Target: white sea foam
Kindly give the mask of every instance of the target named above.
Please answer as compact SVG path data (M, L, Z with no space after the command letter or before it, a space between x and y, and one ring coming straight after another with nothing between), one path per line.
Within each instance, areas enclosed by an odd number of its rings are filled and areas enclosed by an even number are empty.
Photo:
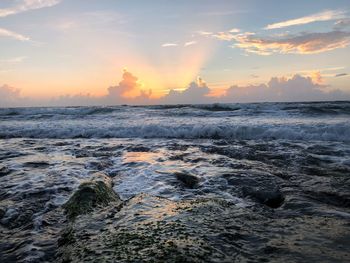
M189 139L252 139L256 140L261 139L278 139L301 140L341 141L350 142L350 123L342 123L328 125L324 123L311 125L272 125L267 124L249 125L239 124L235 125L209 124L192 124L175 126L171 125L153 124L124 127L117 125L111 125L106 123L103 127L91 123L61 124L50 123L43 125L27 124L16 127L12 125L0 125L0 138L61 138L59 139L68 138L166 138Z
M276 139L336 141L350 142L350 102L328 102L326 103L274 103L252 104L224 104L202 105L181 105L138 107L122 106L112 107L29 108L13 109L0 109L0 138L136 138L218 139L252 139L257 140L262 139L267 140Z

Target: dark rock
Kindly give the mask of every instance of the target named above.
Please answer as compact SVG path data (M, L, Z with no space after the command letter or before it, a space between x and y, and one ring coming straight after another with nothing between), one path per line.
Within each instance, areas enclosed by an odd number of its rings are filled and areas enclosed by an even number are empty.
M0 219L2 219L6 213L6 208L2 207L0 207Z
M86 164L85 167L85 168L94 170L99 171L104 170L108 168L113 165L113 162L110 160L102 160L98 161L92 161Z
M129 152L149 152L152 150L148 147L146 147L142 145L132 145L128 147L127 150Z
M199 178L196 176L192 174L185 172L175 172L174 174L178 180L182 182L186 187L193 188L199 183Z
M118 195L113 191L112 186L112 182L110 178L102 173L95 173L90 181L85 182L80 185L78 189L63 206L69 219L73 219L79 215L88 213L92 211L95 207L100 206L107 206L109 203L114 202L121 204L121 201Z
M281 206L284 200L284 198L282 194L278 188L266 189L261 188L257 187L244 187L242 190L244 196L248 196L253 198L255 200L262 204L266 205L272 208L277 208Z
M30 161L32 162L28 162L24 163L24 166L32 168L45 168L49 166L50 164L48 162L44 161Z
M8 167L4 166L0 166L0 177L3 176L8 175L11 171Z

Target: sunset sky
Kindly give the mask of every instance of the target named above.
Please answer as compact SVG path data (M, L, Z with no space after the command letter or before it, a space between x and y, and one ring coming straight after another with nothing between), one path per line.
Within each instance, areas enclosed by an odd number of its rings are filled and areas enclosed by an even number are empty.
M200 76L203 83L196 82L197 87L210 88L204 96L215 97L224 96L232 86L266 85L274 77L289 80L295 75L310 80L325 92L334 91L350 93L350 0L285 1L183 0L174 1L159 0L0 0L0 94L13 100L13 97L30 98L38 101L65 95L87 95L99 97L113 94L107 88L120 85L124 73L124 83L135 86L118 93L123 97L144 96L155 99L165 96L171 90L180 93Z

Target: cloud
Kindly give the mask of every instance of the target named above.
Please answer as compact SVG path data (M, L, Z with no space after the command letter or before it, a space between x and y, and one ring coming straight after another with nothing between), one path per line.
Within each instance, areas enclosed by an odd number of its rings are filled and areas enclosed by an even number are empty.
M235 35L231 34L233 33L227 32L217 32L219 33L212 34L212 37L219 39L219 40L230 41L234 39L235 39Z
M17 106L21 106L20 101L21 103L20 90L18 89L16 89L7 85L2 85L4 86L0 86L0 107L6 107Z
M237 28L233 28L230 30L226 31L222 31L214 33L213 32L205 31L197 31L196 33L199 35L203 36L212 37L220 40L229 41L233 40L235 38L235 34L240 32L241 30Z
M334 24L334 28L338 30L339 30L350 27L350 18L345 18L343 19L342 19L338 21Z
M311 78L314 83L318 84L322 84L324 81L323 77L322 76L320 71L315 71L311 73L309 77Z
M163 104L181 104L202 103L209 100L208 96L210 92L210 90L206 83L200 78L198 78L196 82L194 82L190 83L188 87L182 91L174 90L175 89L170 90L168 94L164 97L160 99L160 103Z
M109 105L132 104L151 104L155 102L151 99L152 91L150 90L146 91L142 89L142 85L138 80L131 72L124 70L123 72L122 79L118 85L109 87L107 90L107 94L103 96L94 96L87 94L64 95L45 99L39 99L28 97L24 97L20 95L20 90L11 87L7 85L0 86L0 107L37 106L70 106Z
M232 28L232 29L228 31L231 33L236 33L240 32L240 29L236 28Z
M122 77L122 81L116 86L108 87L108 95L101 99L107 103L135 103L137 104L142 103L146 103L150 98L152 94L151 90L148 91L142 90L142 86L137 77L130 72L124 69Z
M234 42L231 47L235 48L237 47L243 49L247 52L262 55L270 55L275 53L284 54L313 54L320 53L346 47L350 44L350 31L335 30L327 32L318 33L304 32L297 34L285 34L275 35L271 37L265 36L258 36L253 32L241 32L238 28L234 28L228 31L223 31L214 33L203 31L198 31L197 33L202 36L215 38L224 41ZM345 24L344 20L341 24Z
M39 9L47 7L50 7L58 4L63 0L23 0L18 3L18 4L8 8L0 9L0 17L5 17L7 16L25 12L31 10Z
M0 64L15 64L23 62L23 61L28 58L25 56L19 56L21 57L17 57L6 59L2 59L0 60Z
M190 42L186 42L184 45L185 47L197 44L197 42L195 41L188 41Z
M339 77L348 76L348 73L339 73L341 74L336 74L335 77Z
M221 99L222 101L231 102L253 102L276 101L282 102L287 101L295 102L296 101L313 101L336 100L345 100L350 99L350 93L347 93L337 90L329 92L325 91L326 86L314 82L311 77L304 77L299 75L295 75L289 79L284 77L280 78L274 77L266 84L242 86L232 86L228 88L225 95Z
M106 96L94 96L87 94L68 95L44 99L38 99L27 97L21 97L20 90L6 85L0 86L0 107L33 106L78 106L101 105L119 105L123 104L138 105L161 104L188 104L211 103L219 102L226 103L243 102L292 101L314 101L337 100L350 100L350 92L346 92L338 90L331 91L327 91L328 87L321 82L317 82L311 77L305 77L297 74L290 78L282 77L274 77L267 83L243 86L232 86L226 89L223 95L213 97L213 92L203 80L199 78L194 82L190 83L188 87L182 90L170 90L168 94L161 98L151 98L152 90L142 90L142 86L133 74L125 70L121 80L118 85L110 87Z
M131 73L124 69L121 82L119 82L119 85L110 87L108 90L108 96L115 97L129 97L131 92L132 93L136 90L138 90L141 86L139 82L138 84L138 78L136 77Z
M213 32L205 31L197 31L198 34L204 36L209 36L213 34Z
M276 29L293 26L306 24L321 21L326 21L344 18L345 17L345 13L344 11L336 10L327 10L329 11L325 11L295 19L289 20L284 21L267 25L264 29L268 30L272 29Z
M165 47L175 47L179 45L175 43L174 43L165 43L160 46Z
M297 35L288 35L281 38L270 38L258 37L252 33L248 34L244 33L235 35L234 40L237 42L232 46L243 49L247 52L262 55L270 55L274 53L287 54L314 54L328 51L340 48L344 48L350 44L350 32L338 31L329 31L331 32L319 33L304 33Z
M32 40L28 37L18 33L2 28L0 28L0 37L8 37L21 41L29 41Z

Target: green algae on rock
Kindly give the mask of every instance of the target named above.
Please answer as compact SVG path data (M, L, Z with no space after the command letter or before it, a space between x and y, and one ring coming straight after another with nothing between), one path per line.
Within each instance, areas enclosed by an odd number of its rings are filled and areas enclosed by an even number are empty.
M63 206L67 215L69 219L73 219L79 215L88 213L92 211L96 207L101 206L105 206L112 202L116 202L120 205L121 201L119 197L113 190L112 187L112 182L110 178L102 173L95 173L90 181L83 182L78 189Z
M111 203L107 206L94 210L91 214L79 216L65 231L58 249L57 262L167 262L270 262L312 262L317 261L320 247L314 241L323 242L322 249L328 252L322 256L326 262L342 262L349 257L349 253L343 248L328 240L349 240L349 235L346 231L348 222L341 218L326 218L322 216L304 216L296 217L287 213L276 214L275 210L267 209L263 206L245 207L237 206L223 199L211 198L201 198L193 200L174 201L145 194L139 194L124 203L122 208Z

